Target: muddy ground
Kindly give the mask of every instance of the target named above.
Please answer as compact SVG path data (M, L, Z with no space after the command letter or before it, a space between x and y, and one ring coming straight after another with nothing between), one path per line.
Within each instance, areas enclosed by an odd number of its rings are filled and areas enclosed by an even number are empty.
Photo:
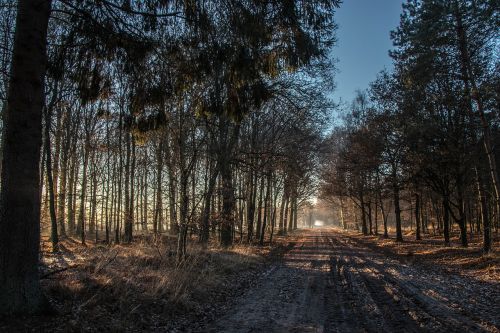
M270 266L253 287L241 296L226 305L225 315L204 327L199 331L220 332L378 332L500 332L500 281L486 281L469 276L454 274L447 270L416 262L378 249L349 234L332 229L301 231L296 235L295 244L282 260Z

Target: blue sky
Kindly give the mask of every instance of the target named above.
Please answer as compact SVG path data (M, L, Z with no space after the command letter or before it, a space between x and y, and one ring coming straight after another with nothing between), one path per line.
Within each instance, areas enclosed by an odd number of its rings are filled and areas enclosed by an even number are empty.
M385 68L391 68L391 60L387 52L393 47L390 38L390 31L395 29L399 23L399 17L402 10L402 0L345 0L336 13L336 21L339 26L337 33L338 44L333 50L333 57L338 60L337 66L338 72L336 76L337 87L334 93L334 100L338 102L340 100L350 103L354 96L355 90L368 88L370 82L376 78L377 73Z

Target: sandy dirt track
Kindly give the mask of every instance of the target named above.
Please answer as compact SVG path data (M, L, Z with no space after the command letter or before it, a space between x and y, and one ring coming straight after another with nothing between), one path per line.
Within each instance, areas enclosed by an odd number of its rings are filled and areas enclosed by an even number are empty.
M487 283L464 277L446 274L437 267L431 270L396 258L390 258L363 245L354 238L334 229L303 230L296 235L295 244L281 262L275 264L264 273L254 287L232 303L225 315L214 322L206 331L213 332L375 332L500 332L500 283Z

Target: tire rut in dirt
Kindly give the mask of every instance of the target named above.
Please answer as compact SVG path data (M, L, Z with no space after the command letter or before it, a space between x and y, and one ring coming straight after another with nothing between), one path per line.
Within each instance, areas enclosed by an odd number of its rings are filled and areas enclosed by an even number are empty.
M362 314L358 312L352 282L351 273L347 270L345 262L342 257L331 256L330 261L330 272L325 295L325 308L329 311L325 325L325 332L366 332L367 330L363 328L362 321Z
M375 262L369 254L374 254L371 249L367 249L356 241L347 236L338 236L342 239L335 239L334 243L344 247L344 251L348 251L352 257L357 258L357 267L368 288L371 292L372 296L383 310L383 314L390 314L385 320L390 330L400 331L403 324L411 326L405 326L405 331L459 332L483 332L487 331L468 317L461 314L440 301L423 293L421 288L409 280L402 280L390 273L386 263L382 264Z
M361 271L358 266L357 271L369 293L379 310L383 318L385 332L422 332L423 328L415 322L415 320L408 315L408 308L403 306L400 298L396 298L387 291L387 287L382 279L378 277Z

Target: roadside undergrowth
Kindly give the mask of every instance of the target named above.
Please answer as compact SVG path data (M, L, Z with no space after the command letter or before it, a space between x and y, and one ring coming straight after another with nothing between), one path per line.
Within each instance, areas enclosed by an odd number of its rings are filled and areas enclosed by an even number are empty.
M422 240L417 241L413 231L407 231L404 236L405 241L402 243L396 242L394 238L385 238L381 235L364 236L357 232L346 231L349 236L368 246L383 252L387 255L392 256L396 256L409 263L416 263L431 266L453 274L466 275L474 278L478 280L498 283L500 280L500 238L498 234L493 233L493 251L488 254L483 254L482 249L482 240L480 236L476 235L468 235L469 244L467 248L461 247L458 232L452 232L450 242L450 246L445 246L441 235L426 234L422 235Z
M136 331L157 329L180 330L184 323L195 319L206 320L214 317L219 303L223 303L240 289L248 287L268 258L279 253L285 247L279 242L272 246L258 247L254 246L238 245L225 249L215 246L204 249L193 241L188 249L186 258L178 265L175 256L175 239L164 237L159 241L153 242L149 239L139 239L130 245L122 244L110 246L92 244L85 246L80 245L76 240L69 238L60 243L60 253L52 254L49 248L49 242L44 242L41 272L43 288L56 313L54 316L38 317L14 318L4 326L0 325L0 329L15 330L24 327L36 327L40 330L61 331ZM67 324L61 326L61 320Z

